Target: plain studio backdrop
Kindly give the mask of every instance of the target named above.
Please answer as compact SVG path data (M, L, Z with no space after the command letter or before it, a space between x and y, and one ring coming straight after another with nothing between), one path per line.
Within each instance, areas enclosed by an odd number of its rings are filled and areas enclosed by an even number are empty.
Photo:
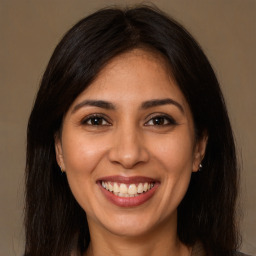
M0 252L0 256L22 255L24 243L23 214L24 192L24 179L26 136L26 125L40 80L53 50L65 32L80 19L99 8L111 5L128 5L141 3L140 1L74 0L0 0ZM256 255L256 148L256 78L256 0L158 0L160 1L150 1L169 14L186 27L199 42L212 64L220 83L225 96L238 147L239 158L242 165L241 182L242 191L240 199L243 216L241 226L243 237L243 251L252 255Z

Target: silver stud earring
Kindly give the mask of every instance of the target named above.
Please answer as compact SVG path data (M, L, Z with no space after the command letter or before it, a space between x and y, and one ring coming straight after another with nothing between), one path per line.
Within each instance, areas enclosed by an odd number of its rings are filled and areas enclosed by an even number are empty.
M200 162L198 171L201 171L203 166L202 165Z

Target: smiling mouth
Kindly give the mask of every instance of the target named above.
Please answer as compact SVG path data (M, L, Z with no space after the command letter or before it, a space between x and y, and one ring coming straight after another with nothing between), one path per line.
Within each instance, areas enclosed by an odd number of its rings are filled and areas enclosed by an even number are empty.
M136 197L141 195L149 191L155 186L155 182L150 182L132 183L130 184L122 183L107 181L101 181L101 186L106 190L113 193L115 195L119 197Z
M106 199L115 205L119 207L135 207L143 204L150 200L155 194L160 185L159 181L148 177L138 176L127 177L118 175L113 176L103 177L96 181L99 187Z

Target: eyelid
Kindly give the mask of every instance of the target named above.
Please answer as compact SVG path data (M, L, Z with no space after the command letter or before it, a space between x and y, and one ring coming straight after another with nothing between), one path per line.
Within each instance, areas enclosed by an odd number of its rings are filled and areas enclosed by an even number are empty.
M89 120L93 118L100 118L106 121L109 124L101 125L102 126L108 126L112 125L111 122L111 121L105 114L101 113L92 113L94 114L90 114L82 118L81 123L83 125L88 125L90 124L85 123ZM91 126L93 126L92 124Z
M169 122L168 124L160 125L159 126L177 125L178 125L177 121L171 116L167 114L163 113L153 113L149 115L148 115L146 119L147 119L147 120L144 125L147 126L154 126L152 125L147 125L148 122L155 118L164 118L168 120Z

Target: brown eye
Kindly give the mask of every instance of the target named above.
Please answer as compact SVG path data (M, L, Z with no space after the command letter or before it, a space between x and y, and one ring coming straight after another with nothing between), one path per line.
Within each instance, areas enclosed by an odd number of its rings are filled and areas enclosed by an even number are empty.
M152 121L154 125L162 125L166 124L166 119L163 117L155 117L157 118L153 118Z
M156 116L152 118L144 125L149 126L160 126L169 125L173 125L177 124L175 120L172 118L168 116Z
M106 126L111 124L107 121L106 120L106 119L100 116L90 116L88 117L82 121L82 124L86 125L97 126Z

